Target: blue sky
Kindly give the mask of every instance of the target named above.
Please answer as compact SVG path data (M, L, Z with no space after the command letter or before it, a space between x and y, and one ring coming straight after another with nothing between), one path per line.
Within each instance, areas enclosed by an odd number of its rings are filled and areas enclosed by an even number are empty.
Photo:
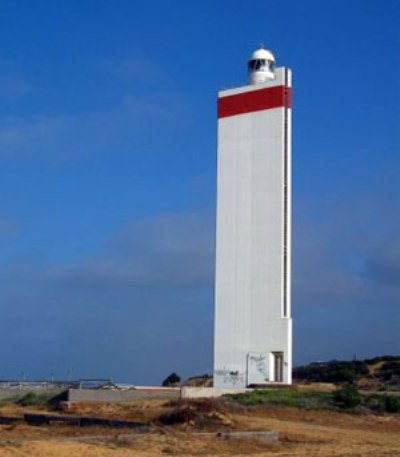
M184 376L212 371L215 180L216 176L216 91L245 83L246 59L261 41L275 53L278 64L293 68L293 301L295 365L311 361L400 353L400 135L399 2L394 0L269 1L168 1L3 1L0 22L0 213L1 378L66 376L72 371L74 377L110 377L118 381L159 384L173 370Z

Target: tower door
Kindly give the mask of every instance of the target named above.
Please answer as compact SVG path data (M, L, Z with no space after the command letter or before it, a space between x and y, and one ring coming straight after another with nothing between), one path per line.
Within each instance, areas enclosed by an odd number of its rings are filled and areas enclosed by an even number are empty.
M283 352L274 352L273 355L273 381L276 382L283 382L283 375L284 357Z
M268 353L256 353L252 352L247 354L247 386L251 385L264 384L268 381Z

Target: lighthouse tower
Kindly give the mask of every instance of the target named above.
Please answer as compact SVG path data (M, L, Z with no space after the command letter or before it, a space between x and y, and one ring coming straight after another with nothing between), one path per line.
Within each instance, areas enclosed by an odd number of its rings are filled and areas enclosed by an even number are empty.
M292 357L291 284L291 71L285 67L275 68L274 54L260 46L251 56L248 62L248 85L218 92L218 157L215 301L214 369L214 388L227 388L274 383L291 383Z

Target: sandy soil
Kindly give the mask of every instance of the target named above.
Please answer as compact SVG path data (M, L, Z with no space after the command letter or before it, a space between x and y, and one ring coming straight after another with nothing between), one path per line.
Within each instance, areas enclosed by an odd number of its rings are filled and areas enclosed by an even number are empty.
M231 422L230 428L245 430L277 430L281 436L279 444L267 445L253 439L224 440L213 434L197 434L194 425L187 424L176 426L157 426L152 433L136 433L131 430L116 430L58 425L34 427L23 424L0 426L0 456L8 457L27 456L32 457L110 457L178 455L176 456L288 456L311 457L315 456L332 457L358 457L365 456L384 457L400 456L400 415L353 414L323 411L309 411L292 408L262 408L225 410L224 415ZM150 420L169 409L162 400L153 400L124 404L87 404L73 405L69 412L75 414L90 415L137 420ZM10 409L1 409L2 415L19 415L24 411L14 407Z

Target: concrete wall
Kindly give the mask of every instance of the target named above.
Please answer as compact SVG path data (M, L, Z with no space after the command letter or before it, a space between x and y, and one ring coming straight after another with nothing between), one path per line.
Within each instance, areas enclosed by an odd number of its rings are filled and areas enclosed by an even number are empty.
M180 399L180 388L174 389L156 389L120 390L92 389L68 389L68 401L77 402L124 402L148 399Z
M240 388L224 388L202 387L181 387L181 399L206 398L214 398L219 397L226 394L233 394L244 393L251 390L250 389Z
M59 394L66 389L49 389L43 388L37 389L15 388L0 388L0 400L15 399L19 399L25 396L27 393L32 392L36 395L44 395L55 396Z

